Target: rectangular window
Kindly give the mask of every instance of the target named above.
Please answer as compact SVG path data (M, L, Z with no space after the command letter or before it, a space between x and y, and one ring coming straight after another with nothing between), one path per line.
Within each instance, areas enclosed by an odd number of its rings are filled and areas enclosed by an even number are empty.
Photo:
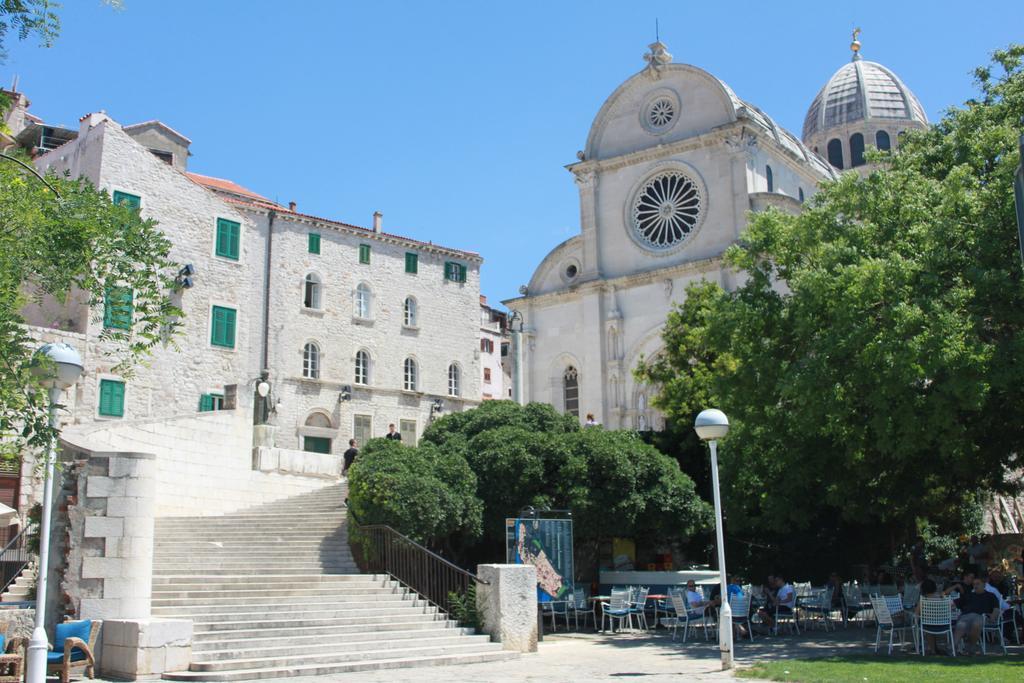
M406 420L402 419L399 424L399 431L402 438L401 440L404 445L416 446L416 420Z
M122 206L138 211L141 206L141 197L124 192L115 190L113 193L112 200L115 205Z
M131 288L117 287L107 287L104 302L104 327L107 328L127 330L131 329L133 317L133 294Z
M203 394L200 396L199 407L199 412L207 412L220 410L224 410L224 396L220 394L214 394Z
M123 417L124 413L124 404L125 386L124 382L115 380L103 379L100 381L99 402L99 414L103 416L119 417Z
M405 257L405 272L411 274L416 274L418 271L418 254L410 252L406 252Z
M354 415L353 422L353 436L356 440L359 448L364 447L367 442L372 438L372 417L368 415Z
M312 232L308 234L308 252L312 254L320 254L321 250L320 246L321 240L321 234Z
M240 223L221 218L218 218L216 232L216 255L222 257L234 260L239 260Z
M490 383L491 381L491 369L489 368L484 368L483 373L484 382L486 383Z
M305 436L303 439L303 451L310 452L328 454L331 452L331 439L324 437L315 437Z
M213 306L211 320L211 345L229 348L235 348L236 319L237 313L235 309L218 306Z
M466 282L466 267L460 263L454 262L446 262L445 267L445 275L446 279L456 282Z
M494 353L494 345L493 340L487 339L485 338L481 340L480 348L482 352L490 353Z
M361 244L359 247L359 262L362 264L370 264L370 253L371 247L367 244Z

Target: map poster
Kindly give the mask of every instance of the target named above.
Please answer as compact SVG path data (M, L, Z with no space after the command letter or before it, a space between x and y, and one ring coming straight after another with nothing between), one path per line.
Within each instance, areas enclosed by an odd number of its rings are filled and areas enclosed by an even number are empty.
M538 582L538 602L565 601L573 590L574 573L572 519L547 519L517 518L506 520L507 562L511 564L531 564L536 567Z

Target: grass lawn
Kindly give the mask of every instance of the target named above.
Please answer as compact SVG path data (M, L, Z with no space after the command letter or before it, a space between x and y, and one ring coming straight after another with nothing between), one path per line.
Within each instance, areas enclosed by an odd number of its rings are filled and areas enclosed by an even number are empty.
M992 683L1010 682L1019 683L1024 680L1024 660L1017 658L995 657L918 658L904 657L845 656L760 663L736 672L739 677L805 683L861 683L867 682L892 683L959 683L965 681Z

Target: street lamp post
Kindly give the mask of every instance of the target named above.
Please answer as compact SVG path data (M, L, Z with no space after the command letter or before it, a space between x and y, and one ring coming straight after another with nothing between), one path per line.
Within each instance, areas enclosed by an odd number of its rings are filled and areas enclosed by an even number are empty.
M56 439L52 439L47 451L44 470L43 493L40 528L39 563L37 581L35 623L28 648L26 674L26 683L44 683L46 675L48 643L45 627L45 618L47 594L53 471L56 457ZM49 420L51 428L57 428L57 410L62 392L77 382L83 370L81 357L72 346L62 343L45 344L37 351L37 355L50 360L36 364L37 371L42 374L42 385L48 389L49 401Z
M716 523L717 549L720 580L720 627L719 640L723 670L731 669L733 665L733 635L731 607L729 602L725 560L724 539L717 458L717 440L725 436L729 429L728 419L722 411L715 409L706 409L699 414L695 421L695 430L699 438L709 443L711 458L711 466Z

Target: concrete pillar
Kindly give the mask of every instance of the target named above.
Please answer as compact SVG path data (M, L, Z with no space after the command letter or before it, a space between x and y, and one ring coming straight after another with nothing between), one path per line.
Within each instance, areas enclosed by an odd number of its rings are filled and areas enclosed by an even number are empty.
M486 564L477 566L477 576L486 583L476 585L477 609L484 632L490 635L493 641L502 643L504 650L519 652L533 652L537 651L538 631L537 606L537 583L536 568L531 565Z

